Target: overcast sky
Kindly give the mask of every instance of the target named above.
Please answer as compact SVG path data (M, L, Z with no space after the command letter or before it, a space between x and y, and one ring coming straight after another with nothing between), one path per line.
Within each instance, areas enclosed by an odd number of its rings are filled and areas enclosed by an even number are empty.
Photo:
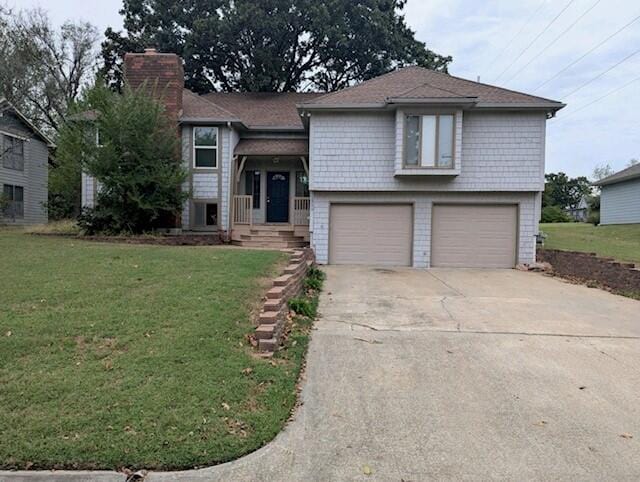
M573 66L540 88L539 86L640 15L640 4L635 0L481 0L409 0L406 10L407 21L429 48L439 53L453 56L450 73L474 80L480 75L481 81L562 101L568 104L547 126L547 172L564 171L571 175L590 175L595 165L607 162L616 170L622 169L631 158L640 158L640 37L640 18ZM53 21L58 24L69 18L90 21L102 31L108 26L120 29L123 23L118 13L122 0L4 0L9 6L22 7L40 6L48 10ZM638 80L588 107L581 108L634 79ZM573 93L577 89L612 67L610 71Z

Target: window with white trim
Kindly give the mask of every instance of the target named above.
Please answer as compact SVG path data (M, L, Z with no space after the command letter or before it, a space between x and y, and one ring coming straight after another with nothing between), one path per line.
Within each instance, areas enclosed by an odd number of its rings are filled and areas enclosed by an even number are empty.
M454 167L454 142L455 116L451 114L437 114L435 115L407 115L405 121L404 166L410 168L440 168L449 169Z
M24 217L24 188L20 186L5 184L3 186L3 195L5 203L4 212L3 211L4 216L14 219Z
M201 201L193 201L194 209L194 220L193 225L197 228L212 228L218 226L218 214L217 203L213 203Z
M193 161L194 168L214 169L217 168L218 134L218 127L198 126L193 127L193 144L194 148Z
M2 164L5 168L23 171L24 169L24 140L17 137L4 134L2 137L0 144L0 156L2 159Z

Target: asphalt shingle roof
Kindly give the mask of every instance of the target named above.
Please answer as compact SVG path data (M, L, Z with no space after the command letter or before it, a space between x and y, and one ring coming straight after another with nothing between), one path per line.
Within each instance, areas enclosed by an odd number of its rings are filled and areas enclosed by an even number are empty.
M400 69L347 88L313 99L305 104L310 105L371 104L386 103L388 99L417 98L474 98L478 103L501 104L543 104L556 103L561 106L559 102L548 99L468 80L416 66Z
M640 178L640 164L636 164L612 175L600 180L593 184L600 185L604 185L613 184L637 178Z

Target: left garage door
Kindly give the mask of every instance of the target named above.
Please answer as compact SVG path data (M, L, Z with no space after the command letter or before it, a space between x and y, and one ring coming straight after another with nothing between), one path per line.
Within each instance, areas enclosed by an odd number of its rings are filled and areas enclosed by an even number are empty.
M385 204L332 204L330 210L329 245L329 264L356 264L402 266L411 266L413 221L411 205Z

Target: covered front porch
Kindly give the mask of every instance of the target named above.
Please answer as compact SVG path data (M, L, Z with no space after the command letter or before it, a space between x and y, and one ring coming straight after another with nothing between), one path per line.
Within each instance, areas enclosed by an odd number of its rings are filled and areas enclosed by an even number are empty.
M309 212L310 208L308 163L306 139L287 139L283 140L261 139L246 139L240 141L235 151L231 233L232 242L249 246L296 247L308 244L309 238Z

